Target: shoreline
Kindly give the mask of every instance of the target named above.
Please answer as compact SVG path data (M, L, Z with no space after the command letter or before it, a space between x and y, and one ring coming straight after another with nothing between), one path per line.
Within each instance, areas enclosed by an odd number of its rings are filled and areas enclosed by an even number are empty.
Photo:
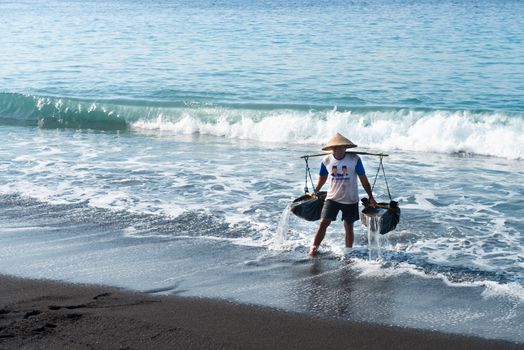
M524 349L524 344L423 330L335 319L317 318L302 314L286 312L274 309L219 300L153 295L105 286L67 283L47 280L36 280L0 275L0 348L10 349L21 348L86 349L90 348L105 349L174 349L317 349L321 347L327 349L410 349Z

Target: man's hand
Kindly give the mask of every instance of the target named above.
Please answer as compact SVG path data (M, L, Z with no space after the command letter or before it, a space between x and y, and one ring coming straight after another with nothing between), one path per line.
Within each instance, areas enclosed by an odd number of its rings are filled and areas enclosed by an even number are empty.
M373 197L370 197L369 200L369 204L374 208L376 208L377 207L377 203Z

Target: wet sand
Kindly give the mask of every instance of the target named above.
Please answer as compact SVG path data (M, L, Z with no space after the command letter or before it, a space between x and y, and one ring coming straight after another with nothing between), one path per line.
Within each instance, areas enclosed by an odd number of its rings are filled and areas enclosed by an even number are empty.
M524 349L523 344L410 329L338 320L317 318L260 307L213 300L150 295L102 286L67 284L59 282L23 279L0 275L0 349L220 349L430 349Z

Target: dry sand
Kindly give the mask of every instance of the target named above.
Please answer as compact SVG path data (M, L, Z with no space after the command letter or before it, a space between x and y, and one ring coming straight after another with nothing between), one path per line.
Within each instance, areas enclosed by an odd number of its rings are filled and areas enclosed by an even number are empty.
M154 296L121 290L109 287L66 284L52 281L40 281L0 276L0 349L7 349L335 349L524 349L524 344L516 344L507 342L371 324L356 323L347 321L321 319L264 308L211 300L181 298L173 296Z

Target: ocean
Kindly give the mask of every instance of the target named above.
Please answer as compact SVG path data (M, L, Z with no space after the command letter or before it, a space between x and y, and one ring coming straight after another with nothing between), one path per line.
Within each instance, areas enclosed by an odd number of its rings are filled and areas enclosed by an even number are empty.
M320 1L93 1L52 0L44 2L20 1L0 2L0 254L0 273L27 277L112 285L146 292L225 299L315 315L420 328L524 342L524 35L524 2L514 0L443 1L417 0ZM403 212L398 229L380 238L380 247L369 246L367 229L357 222L355 248L347 255L343 248L343 226L338 222L330 226L318 259L305 256L318 223L303 221L289 213L287 206L304 192L305 165L300 155L315 153L338 131L367 151L389 153L383 160L390 190ZM368 177L373 180L378 168L378 157L362 156ZM389 201L381 172L374 191L378 200ZM315 182L321 158L311 158L309 163Z

